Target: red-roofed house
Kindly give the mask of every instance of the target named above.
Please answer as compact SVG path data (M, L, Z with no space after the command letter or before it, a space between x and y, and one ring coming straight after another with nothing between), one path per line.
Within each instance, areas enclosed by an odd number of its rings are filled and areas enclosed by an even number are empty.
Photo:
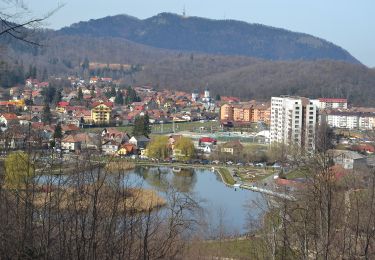
M57 112L61 113L65 113L68 106L69 106L69 102L63 101L59 101L61 102L58 102L56 109Z
M369 144L358 144L360 145L356 145L351 148L351 150L358 151L356 152L361 152L374 153L375 151L375 150L374 146L373 146Z
M217 144L217 140L213 138L209 137L203 137L199 139L199 146L203 147L216 145Z
M0 126L3 130L7 129L10 124L14 124L19 123L19 120L16 114L12 113L5 113L0 116Z
M35 87L40 88L44 88L49 86L49 82L40 82L40 83L35 85Z

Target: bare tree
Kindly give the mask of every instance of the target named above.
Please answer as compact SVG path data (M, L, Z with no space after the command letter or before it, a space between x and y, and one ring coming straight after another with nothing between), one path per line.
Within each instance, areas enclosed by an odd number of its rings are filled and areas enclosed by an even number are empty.
M43 15L39 17L35 17L33 13L27 5L23 0L0 0L0 37L7 35L14 39L34 45L40 46L40 44L33 40L29 39L29 37L34 31L38 29L42 26L44 21L47 19L54 13L64 5L58 4L56 8L47 12Z

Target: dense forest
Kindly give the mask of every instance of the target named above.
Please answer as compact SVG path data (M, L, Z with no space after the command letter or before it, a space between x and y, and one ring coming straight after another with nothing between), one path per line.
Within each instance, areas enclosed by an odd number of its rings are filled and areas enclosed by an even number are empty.
M311 61L301 60L281 60L277 61L244 56L226 55L216 55L180 50L161 49L141 44L119 37L108 37L104 35L91 36L85 35L69 35L46 30L39 30L30 35L31 40L40 43L40 47L17 41L8 37L1 37L0 43L3 47L0 52L0 59L7 62L6 69L2 69L1 87L9 87L21 82L22 78L19 72L26 77L30 66L37 68L36 77L43 80L51 76L63 76L67 75L113 77L114 79L123 78L126 84L134 85L151 84L156 88L176 89L190 91L195 89L202 90L208 85L213 94L236 96L245 99L254 99L267 100L273 95L297 95L315 97L338 97L348 98L353 105L374 106L375 70L360 64L334 60L329 58ZM84 73L83 62L103 64L107 66L90 69L89 73ZM111 69L110 64L116 64L125 69ZM114 22L122 17L117 17ZM71 28L80 27L76 25Z
M124 15L103 18L75 24L56 32L65 35L88 35L92 37L116 37L125 39L150 46L167 49L209 53L211 54L238 55L254 57L270 60L305 60L330 59L358 63L356 59L343 49L327 41L310 35L288 31L259 24L252 24L231 20L214 20L197 17L189 17L168 13L162 13L144 20Z

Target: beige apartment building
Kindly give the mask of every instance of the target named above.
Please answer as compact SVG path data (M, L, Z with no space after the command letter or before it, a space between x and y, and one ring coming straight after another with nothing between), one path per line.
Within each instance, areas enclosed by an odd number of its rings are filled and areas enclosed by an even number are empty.
M241 104L225 104L221 106L220 113L220 120L223 122L239 122L244 123L261 122L259 121L269 124L270 120L271 110L269 104L260 103L254 102L249 103Z

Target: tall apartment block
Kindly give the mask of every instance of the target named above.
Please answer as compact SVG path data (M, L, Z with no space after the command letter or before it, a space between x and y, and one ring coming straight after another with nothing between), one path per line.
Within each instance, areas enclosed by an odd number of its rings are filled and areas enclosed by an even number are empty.
M295 145L311 152L315 150L315 140L318 122L318 107L313 101L303 97L297 97L284 96L280 97L271 97L271 113L270 136L271 143L283 143L289 145Z

